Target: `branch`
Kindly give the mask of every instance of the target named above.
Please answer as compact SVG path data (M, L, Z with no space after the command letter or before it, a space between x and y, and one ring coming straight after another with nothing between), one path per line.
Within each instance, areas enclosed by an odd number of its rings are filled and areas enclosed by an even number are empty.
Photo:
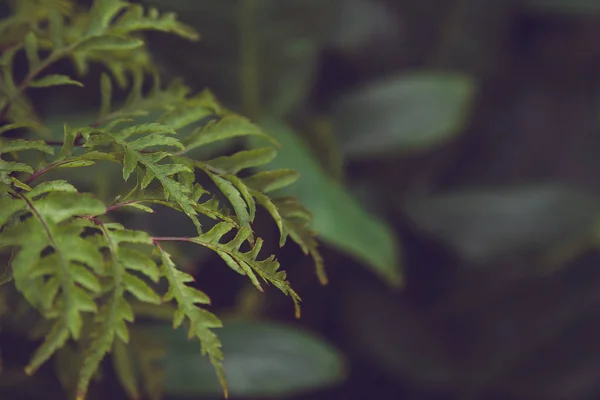
M158 242L169 241L189 242L191 242L191 238L187 237L153 237L151 238L154 244L158 246Z
M48 165L33 173L25 182L28 185L41 176L52 169L64 164L68 163L72 161L72 159L67 159L52 163Z

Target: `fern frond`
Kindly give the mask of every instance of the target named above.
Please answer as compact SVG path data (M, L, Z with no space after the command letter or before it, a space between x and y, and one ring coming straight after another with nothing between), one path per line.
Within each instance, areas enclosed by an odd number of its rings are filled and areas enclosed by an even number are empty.
M186 39L195 41L199 39L199 35L193 28L178 21L175 13L166 13L162 15L154 8L150 8L146 16L144 13L144 8L140 5L129 5L128 10L113 24L111 31L116 34L123 35L131 34L133 32L148 30L160 31L175 34Z
M195 129L189 136L185 138L184 143L186 152L205 145L215 142L245 136L258 136L263 138L272 143L276 144L275 140L247 119L243 117L232 115L227 115L221 119L208 122L205 126Z
M264 205L271 214L277 220L277 213L281 217L282 231L288 233L292 240L300 246L304 253L311 256L314 262L317 276L322 284L326 284L328 280L325 270L323 259L318 249L318 244L315 238L316 234L310 227L312 219L312 215L308 209L299 202L296 198L290 197L282 197L271 200L273 207Z
M234 175L245 169L257 167L264 165L275 159L277 152L274 148L270 147L240 151L232 155L219 157L205 162L208 166L222 174L232 174Z
M126 344L129 340L129 333L126 322L134 322L134 313L124 294L128 292L143 302L158 304L160 300L159 295L142 280L129 272L131 271L140 272L156 283L159 278L158 268L149 255L125 246L125 244L139 244L152 245L152 240L145 232L125 230L120 224L103 224L98 222L103 235L101 248L107 248L110 254L109 270L111 293L106 303L101 307L94 321L97 326L92 332L92 341L84 358L77 385L77 399L85 398L90 380L98 369L102 360L115 344L115 339Z
M279 170L265 171L256 174L248 178L244 179L244 183L251 188L257 191L263 192L265 193L273 191L289 186L295 182L300 178L300 174L296 170L284 169Z
M184 149L181 143L176 137L170 136L176 132L168 126L156 123L127 127L116 134L105 131L101 132L94 137L90 136L84 146L93 150L114 143L123 154L123 178L127 181L132 172L140 165L145 174L140 185L141 189L148 187L153 180L159 181L163 189L165 200L173 200L192 221L200 232L201 228L195 208L197 203L191 198L192 194L189 188L172 177L177 174L194 172L185 165L177 163L159 163L169 156L168 152L161 151L153 152L145 152L148 148L157 146ZM127 140L134 135L142 135L142 137L132 141Z
M174 14L162 13L125 0L94 0L90 10L85 10L73 0L17 0L11 18L0 22L0 44L5 43L0 59L0 136L0 156L0 249L11 251L11 284L42 317L36 337L45 338L25 370L30 375L58 351L57 360L73 364L78 375L60 378L76 389L78 400L84 399L91 381L108 353L112 352L115 369L124 389L132 396L138 396L138 379L155 398L159 392L159 372L152 365L160 351L140 351L141 342L129 346L130 335L143 342L141 334L130 328L135 316L145 315L141 306L164 307L175 328L186 322L189 337L198 337L203 353L207 354L227 395L221 344L212 329L221 327L221 320L202 307L211 303L205 294L191 285L193 277L177 268L170 255L160 245L162 241L191 242L214 251L234 271L247 276L259 291L266 282L292 298L298 317L300 299L273 255L259 260L263 239L255 238L252 228L258 205L266 209L279 227L281 247L289 237L314 258L320 280L326 281L307 210L289 198L272 198L268 193L291 184L299 177L295 171L283 170L237 175L242 171L268 164L277 154L274 147L243 151L206 161L192 160L188 155L199 147L248 136L262 137L276 147L277 143L252 122L225 109L207 90L192 96L189 88L177 80L164 88L140 33L150 30L172 33L194 41L199 35L191 28L177 21ZM63 142L15 139L16 129L28 127L28 135L46 132L26 95L27 89L83 84L67 74L48 74L47 68L61 59L70 59L82 75L93 62L105 67L109 72L100 78L101 106L99 118L88 127L64 126ZM105 161L121 164L123 180L133 185L128 194L116 198L107 208L102 201L79 191L64 179L41 182L49 171L60 168L78 168ZM146 232L130 230L119 224L106 222L104 215L125 207L153 213L152 205L166 206L186 214L198 230L197 237L150 237ZM13 69L15 57L23 52L28 64L24 78L17 83ZM113 83L130 92L122 105L112 105ZM196 180L199 170L210 179L220 193L211 192ZM201 230L200 214L216 222L206 233ZM154 288L161 280L166 281L164 297ZM153 75L153 88L146 92L145 76ZM159 116L150 122L139 120L156 112ZM50 145L61 146L57 156ZM33 152L37 161L26 155L21 152ZM72 339L77 346L66 345Z
M24 151L32 150L48 154L53 154L54 150L43 141L39 140L6 139L5 139L0 138L0 185L10 186L14 181L10 174L17 172L22 172L31 174L35 171L27 164L15 161L7 161L2 158L2 154L16 153ZM17 124L12 124L13 127L18 126Z
M98 311L93 298L101 287L94 273L102 270L102 257L99 251L81 236L83 228L81 224L73 223L74 216L81 215L96 215L104 212L105 207L99 200L74 192L66 185L55 184L54 190L50 190L49 185L25 194L15 194L11 197L7 195L2 198L2 204L15 213L29 214L31 216L18 224L5 226L0 235L0 247L10 246L15 249L11 264L15 286L31 304L49 319L55 319L54 323L44 342L34 355L26 369L27 373L31 374L71 337L79 338L83 322L82 313ZM2 219L9 220L12 215Z
M243 275L247 275L258 290L263 291L262 286L257 277L274 286L286 295L290 296L294 303L296 314L298 317L300 313L299 303L301 299L296 292L291 289L285 272L279 269L280 265L273 255L261 261L258 260L259 253L262 247L263 242L261 238L256 239L256 242L248 252L243 252L239 249L250 237L252 233L250 229L243 227L239 229L235 237L230 241L226 243L222 243L223 236L232 230L235 227L225 222L221 222L216 225L209 231L195 238L188 239L189 241L199 244L216 252L226 263L231 268L235 271Z
M203 293L185 284L194 280L191 276L177 269L169 254L161 246L157 245L162 262L161 267L162 274L167 280L169 284L169 290L162 300L168 301L173 300L178 304L173 324L174 328L178 328L187 317L189 324L188 337L197 337L200 341L203 354L207 354L216 371L219 380L227 398L228 388L223 366L223 354L221 350L221 344L218 338L211 329L223 327L221 321L213 314L195 305L209 303L208 297Z

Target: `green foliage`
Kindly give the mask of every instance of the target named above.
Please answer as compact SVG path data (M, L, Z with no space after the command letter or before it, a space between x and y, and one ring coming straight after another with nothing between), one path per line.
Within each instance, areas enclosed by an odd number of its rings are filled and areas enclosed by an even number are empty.
M264 281L292 298L298 317L300 300L274 256L261 257L262 239L255 236L252 229L258 204L267 210L280 230L280 246L284 245L288 236L314 257L321 282L327 281L313 232L308 228L309 212L294 199L272 197L265 193L290 185L298 178L297 172L286 169L248 173L251 168L262 167L276 157L274 147L263 147L205 161L191 159L187 154L196 148L235 137L257 137L275 143L259 127L223 108L207 91L194 96L180 81L164 87L145 47L140 31L153 30L175 34L194 41L199 37L191 28L176 21L175 16L119 0L96 0L89 11L68 0L21 0L14 2L11 17L0 22L1 41L8 45L1 56L0 112L0 250L11 255L9 280L29 306L41 315L44 339L25 369L30 375L56 354L59 366L69 364L78 371L75 383L66 377L60 380L76 392L78 400L85 398L89 385L108 353L113 354L115 369L127 393L134 399L139 395L139 381L144 382L146 391L157 397L153 358L139 355L131 338L140 336L133 324L140 305L153 305L153 314L170 315L175 328L185 324L190 338L196 337L216 370L226 395L227 388L220 342L213 329L221 327L221 321L204 307L211 303L207 295L190 285L194 277L178 268L165 242L187 242L215 251L231 269L247 277L260 292ZM98 119L89 126L64 126L63 141L46 141L42 135L49 130L35 112L26 90L69 85L84 86L81 81L65 74L46 74L47 69L60 59L71 59L82 78L94 62L110 72L101 76L101 105ZM196 229L196 236L163 237L128 228L114 220L114 210L135 210L153 213L156 205L169 207L185 214ZM58 169L69 168L85 175L84 168L99 163L119 164L130 191L113 199L102 198L98 193L83 193L67 180L45 178ZM29 66L26 76L16 83L13 69L17 53L24 52ZM113 107L113 82L130 93L124 102ZM214 183L219 193L211 193L197 178L202 175ZM147 74L154 77L151 91L143 90ZM146 122L153 111L161 113L156 121Z
M228 322L219 333L227 353L224 364L225 371L230 376L248 376L253 379L231 380L230 393L236 397L273 398L284 398L312 388L320 388L334 385L345 377L345 369L338 351L309 332L270 322L241 320ZM170 395L193 398L218 396L220 389L218 381L209 373L212 365L193 350L193 346L182 332L170 330L168 326L156 326L143 329L144 333L162 341L168 350L168 356L162 360L165 373L165 392ZM249 374L246 369L247 363L252 363L253 369Z
M339 143L362 141L360 129L367 126L368 138L377 133L377 140L367 139L361 148L367 151L395 148L410 141L422 147L427 142L441 142L457 132L457 112L463 113L472 92L471 82L462 76L429 80L427 75L414 84L408 82L394 83L392 91L405 91L408 107L416 96L417 104L406 113L399 110L395 101L383 101L379 95L364 109L355 107L350 110L353 123L338 128L335 133L319 131L313 141L304 141L298 137L307 134L306 129L291 130L284 119L301 120L291 116L304 107L315 79L318 51L331 25L335 2L319 0L265 0L259 5L253 0L208 2L192 2L185 0L141 0L147 4L178 9L188 23L203 29L204 41L167 43L155 49L161 62L200 87L208 84L223 98L238 106L266 127L264 120L269 119L268 131L283 145L275 162L278 168L297 170L301 177L288 193L297 196L310 212L290 209L287 220L278 224L284 238L288 235L315 258L321 280L325 280L313 237L305 234L308 226L319 233L319 237L337 250L354 258L389 282L398 283L401 278L401 259L397 249L398 239L388 222L366 209L349 187L328 177L327 165L341 170L342 160L330 151L323 151L321 163L327 167L323 169L315 160L318 146L336 147L325 144L339 134ZM249 162L271 155L258 152L265 144L257 139L255 153L245 154ZM278 214L269 198L261 198L261 203L278 222ZM421 118L423 108L430 110L432 100L437 118ZM390 129L390 121L400 114L402 118L400 131ZM292 172L286 178L297 179ZM385 109L386 115L379 113L379 108ZM176 62L185 57L185 63ZM204 62L209 56L211 63Z
M290 167L302 171L302 177L296 185L282 188L268 184L264 178L273 177L274 172L266 171L256 175L263 177L263 188L280 189L279 196L293 196L293 198L281 198L276 200L272 206L265 206L278 221L277 213L282 216L282 231L289 233L290 237L300 245L306 254L310 254L315 260L318 275L325 279L322 267L322 261L317 249L315 239L307 233L306 226L316 230L324 241L349 254L353 255L386 281L394 285L402 284L402 274L400 268L398 244L391 227L372 213L364 209L346 188L326 175L312 156L308 148L287 125L271 120L266 120L261 122L272 134L282 146L280 156L273 163L278 167ZM296 199L300 200L307 208L300 206ZM251 145L261 145L252 139Z
M463 131L471 108L476 88L474 80L465 74L422 71L384 79L376 83L372 83L341 98L335 106L334 117L340 133L343 153L350 158L362 158L426 150L446 144Z

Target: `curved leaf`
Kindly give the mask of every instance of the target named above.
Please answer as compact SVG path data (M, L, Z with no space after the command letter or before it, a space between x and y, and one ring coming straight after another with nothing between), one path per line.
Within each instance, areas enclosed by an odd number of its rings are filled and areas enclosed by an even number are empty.
M348 157L373 156L401 151L421 150L441 145L454 137L464 126L475 90L474 82L467 76L456 74L428 72L419 72L386 79L366 86L340 99L335 107L334 116L344 152Z
M312 227L324 241L362 261L375 272L391 283L398 284L401 280L399 253L399 241L389 226L375 215L369 212L340 184L328 178L311 155L309 150L289 127L273 120L266 120L262 123L265 128L283 147L278 151L278 156L271 164L271 168L292 168L300 172L301 177L297 183L277 192L297 197L314 216Z
M331 346L312 334L292 327L273 323L245 322L229 322L218 332L224 347L224 369L228 379L229 391L232 396L257 397L272 397L279 398L340 383L345 377L344 363L339 353ZM163 362L165 369L165 394L193 398L200 396L221 395L219 383L211 372L211 364L194 350L194 344L189 342L182 332L173 330L167 326L153 326L147 331L166 343L167 355Z

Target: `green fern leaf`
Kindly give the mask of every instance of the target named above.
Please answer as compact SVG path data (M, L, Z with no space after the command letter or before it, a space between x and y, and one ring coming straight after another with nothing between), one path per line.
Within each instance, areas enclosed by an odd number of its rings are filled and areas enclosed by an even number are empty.
M324 266L324 261L318 249L318 244L315 238L315 233L310 228L310 224L312 220L312 216L309 210L301 204L296 198L288 197L273 199L273 204L278 211L282 219L283 225L283 229L288 233L292 240L298 244L306 255L310 254L314 261L317 277L322 284L326 284L328 281Z
M124 153L123 164L123 177L126 181L139 164L143 168L145 175L141 184L141 189L146 188L154 179L158 180L163 188L164 197L166 201L173 200L192 221L200 232L201 226L195 209L196 203L191 197L190 189L174 179L173 175L184 172L192 173L188 167L182 164L160 164L158 163L170 154L165 152L146 153L147 148L156 146L175 147L182 150L183 146L177 138L168 136L175 133L171 127L156 123L128 127L116 134L106 132L95 135L99 140L88 140L85 146L91 149L104 145L108 142L112 142L120 147ZM139 134L144 135L135 141L127 141L131 136Z
M14 153L23 151L34 150L49 154L53 154L53 149L43 141L39 140L28 140L16 139L10 140L0 139L0 155L10 153ZM0 156L0 184L9 185L14 181L11 179L10 174L17 172L33 173L34 171L29 165L13 161L5 161Z
M164 191L151 191L141 190L141 186L136 186L132 192L122 199L121 203L124 206L136 207L148 212L153 210L144 207L141 203L150 203L162 205L178 211L184 211L178 203L171 200L165 200ZM226 212L220 208L219 202L215 199L211 198L200 204L199 199L200 195L193 194L191 198L194 201L193 208L197 213L202 214L214 220L226 221L234 225L238 224L234 220L227 216ZM196 188L200 187L196 184Z
M88 37L78 42L73 48L76 57L78 53L84 53L92 51L115 51L132 50L143 46L143 41L139 39L110 34L101 35Z
M28 127L32 127L32 124L28 122L17 122L19 123L14 123L5 125L1 127L0 128L0 135L1 135L9 131L21 128Z
M29 32L25 37L25 48L26 54L29 64L29 69L30 73L36 69L40 65L40 60L38 52L38 44L37 39L34 32Z
M262 290L260 283L256 277L258 276L266 282L273 285L285 294L292 298L298 317L300 312L299 306L300 298L296 292L292 290L287 280L286 273L279 269L279 263L273 256L261 261L257 259L262 246L262 239L258 238L252 248L247 253L240 250L241 245L251 236L251 230L243 227L239 229L234 239L226 243L221 243L223 236L235 227L225 222L221 222L214 227L209 231L195 238L191 238L190 241L201 245L214 251L233 269L237 272L248 276L257 289Z
M231 204L239 221L240 226L250 229L251 216L248 210L248 205L244 200L238 189L230 181L212 173L208 173L210 177L219 189L225 196Z
M46 317L55 321L43 344L39 347L26 369L27 373L31 374L71 337L77 339L80 335L83 322L81 313L96 312L96 307L92 293L82 288L98 288L97 284L82 264L93 271L101 270L102 260L101 253L85 239L81 237L83 226L73 223L73 218L77 215L95 215L103 213L105 208L101 202L91 197L68 191L58 192L51 192L42 197L38 197L39 191L18 196L12 200L20 205L11 205L10 209L33 214L30 218L16 225L6 226L0 234L0 246L10 246L17 249L11 262L15 286L31 304L43 313ZM46 249L53 250L47 254Z
M48 75L39 79L32 81L28 86L35 88L41 88L54 86L67 85L73 85L83 87L83 84L80 82L72 79L65 75L61 75L56 74L52 75Z
M128 270L141 272L154 280L158 280L158 267L152 261L149 254L145 254L124 245L129 244L141 244L152 245L152 240L145 232L128 230L117 224L100 224L104 240L101 246L108 249L111 257L111 264L112 292L108 301L101 309L94 320L98 328L93 331L92 342L84 358L77 385L78 399L84 399L91 379L106 355L117 342L127 343L129 339L129 333L126 322L133 322L134 316L131 306L124 297L127 291L141 301L156 304L161 302L160 296L141 279L129 273Z
M223 117L220 121L211 121L201 128L197 129L188 136L184 141L186 152L198 147L211 143L233 138L247 136L257 136L262 137L271 142L275 143L274 140L246 118L231 115Z
M89 14L90 24L87 31L87 36L93 36L106 31L109 27L111 22L121 10L128 6L128 3L118 0L95 0Z
M189 326L188 337L198 337L201 344L203 354L208 354L209 358L215 369L219 380L223 388L226 398L228 392L226 379L222 363L223 361L223 355L221 349L221 344L217 336L213 333L211 329L220 328L222 325L221 321L213 314L195 305L198 303L205 304L208 302L208 298L200 292L185 284L193 280L191 276L177 269L171 258L170 254L157 245L162 260L161 271L163 275L169 283L169 291L166 295L164 300L167 301L173 299L177 304L177 310L175 315L174 324L175 327L179 326L186 317L189 322Z
M123 35L142 30L153 30L176 34L190 40L198 40L200 35L192 28L177 21L175 13L166 13L161 16L155 8L150 9L147 16L144 16L144 8L139 5L130 5L129 9L116 21L112 28L112 32Z
M282 169L280 170L268 171L260 172L248 178L244 179L244 183L253 189L262 192L269 192L277 190L290 185L297 181L301 175L296 170L286 169Z
M261 206L263 206L272 217L276 224L279 230L280 234L280 242L279 240L280 247L283 247L287 239L287 231L284 226L284 221L277 207L271 200L268 196L258 191L252 190L251 193L252 195Z
M35 150L40 151L44 153L50 154L54 154L54 150L42 140L26 140L20 139L4 140L0 139L0 154L13 152L17 152L29 150Z
M270 147L248 150L238 152L230 156L219 157L209 161L206 161L206 164L222 173L231 174L236 174L245 169L256 167L267 164L275 158L277 154L276 150Z

